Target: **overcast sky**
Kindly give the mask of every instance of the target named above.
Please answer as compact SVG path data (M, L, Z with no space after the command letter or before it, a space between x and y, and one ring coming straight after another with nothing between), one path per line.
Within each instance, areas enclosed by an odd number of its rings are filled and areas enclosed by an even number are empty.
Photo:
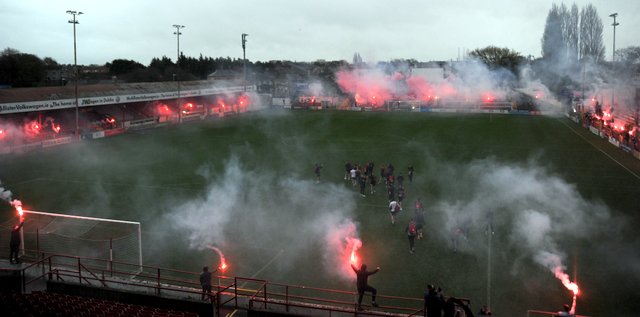
M177 48L174 24L184 25L180 39L180 49L185 55L195 57L202 56L242 58L241 33L248 33L247 58L252 61L285 60L299 61L344 60L351 62L354 53L358 51L366 63L400 58L414 58L421 61L457 59L464 51L492 45L512 49L526 56L540 57L540 42L551 3L563 3L550 0L326 0L319 1L303 0L112 0L108 1L92 0L2 0L0 4L0 49L8 47L43 58L50 57L63 64L73 64L73 28L67 10L83 11L83 15L78 16L77 35L78 64L102 64L117 59L129 59L148 65L152 58L166 56L175 61ZM607 61L611 59L613 32L611 13L617 12L619 25L616 29L616 49L640 45L640 0L575 0L580 8L589 3L595 5L604 25L604 41ZM575 2L564 2L568 6Z

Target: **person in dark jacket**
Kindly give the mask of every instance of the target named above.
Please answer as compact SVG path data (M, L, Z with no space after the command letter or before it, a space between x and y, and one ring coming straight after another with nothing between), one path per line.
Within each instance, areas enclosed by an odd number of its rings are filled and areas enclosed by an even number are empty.
M212 275L207 266L204 266L201 274L200 275L200 282L202 289L202 293L201 300L205 300L207 295L208 296L211 292L212 287L211 283L211 279Z
M425 316L430 317L442 317L442 312L444 304L444 300L442 296L435 286L431 284L427 286L427 290L424 296L424 308Z
M23 220L19 225L15 225L12 229L11 233L10 246L10 254L9 258L11 264L16 264L20 263L19 256L19 250L21 242L21 238L20 231L24 224Z
M367 267L366 264L362 264L360 269L358 269L351 263L352 270L353 269L357 276L357 283L358 299L357 306L358 310L361 310L361 304L363 296L365 291L368 291L372 293L372 306L377 307L378 305L376 301L377 290L368 284L368 276L376 273L381 269L378 267L372 271L367 271Z

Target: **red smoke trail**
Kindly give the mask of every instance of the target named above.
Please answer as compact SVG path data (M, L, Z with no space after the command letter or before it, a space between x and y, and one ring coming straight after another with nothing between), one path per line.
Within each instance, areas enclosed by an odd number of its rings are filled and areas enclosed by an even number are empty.
M362 263L362 259L358 256L358 251L361 247L362 243L358 236L357 228L354 222L350 220L342 220L339 222L332 221L331 225L325 233L324 242L324 262L327 272L340 278L346 280L351 281L355 279L355 275L351 266L352 264L358 268Z
M571 282L569 276L565 271L565 267L562 263L561 257L559 255L546 251L541 251L538 255L536 259L537 261L546 266L552 271L557 279L559 279L564 286L573 293L573 302L571 310L572 313L575 313L576 302L577 296L580 293L578 285L574 282Z
M211 249L216 252L219 256L220 260L220 264L218 268L219 269L223 272L228 268L224 255L221 251L221 250L216 247L212 246L207 246Z
M578 285L574 282L571 282L568 275L564 272L562 267L557 267L553 269L555 274L556 278L558 278L567 289L573 292L573 296L572 305L570 311L571 314L575 314L577 296L579 293L579 289Z

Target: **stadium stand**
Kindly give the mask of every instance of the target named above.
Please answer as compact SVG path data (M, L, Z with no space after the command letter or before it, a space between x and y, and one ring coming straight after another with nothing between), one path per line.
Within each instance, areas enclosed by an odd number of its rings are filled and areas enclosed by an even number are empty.
M4 307L3 312L3 316L120 316L161 317L194 317L199 315L195 313L165 309L146 306L121 303L113 301L83 297L44 291L35 291L29 294L10 293L4 292L0 293L0 306Z

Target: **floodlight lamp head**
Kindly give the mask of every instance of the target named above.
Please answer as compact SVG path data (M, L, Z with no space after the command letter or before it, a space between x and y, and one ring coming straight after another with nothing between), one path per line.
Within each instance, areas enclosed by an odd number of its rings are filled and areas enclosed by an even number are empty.
M608 16L613 17L615 17L613 18L617 17L618 13L613 13Z

